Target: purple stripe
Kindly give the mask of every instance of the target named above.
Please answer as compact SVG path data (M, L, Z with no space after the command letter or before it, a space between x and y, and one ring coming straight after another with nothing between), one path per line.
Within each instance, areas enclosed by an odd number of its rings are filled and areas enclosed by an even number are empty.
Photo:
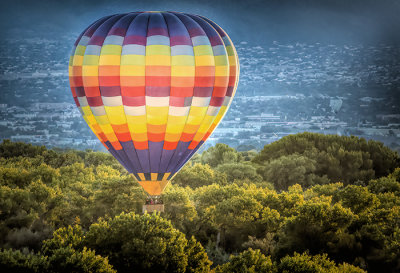
M138 150L138 149L136 150L139 161L142 169L144 173L149 173L150 171L149 151L148 149L144 150Z
M163 173L167 172L167 168L170 161L175 151L176 150L167 150L163 149L161 159L159 170L159 172L163 172Z
M172 172L179 162L185 151L187 150L190 143L190 141L186 142L179 141L179 142L176 149L174 154L170 161L166 172Z
M104 144L108 147L108 151L112 154L123 167L128 170L127 166L126 166L124 161L121 158L114 148L112 146L110 142L108 141L104 142Z
M131 173L134 172L134 169L131 163L123 149L121 150L116 150L116 152L124 163L125 165L125 169L126 167L127 171Z
M212 106L219 107L217 106L222 106L223 102L225 98L226 97L212 97L209 105Z
M192 46L192 42L189 36L173 36L175 37L170 37L170 46L183 45L187 45Z
M213 87L194 87L194 95L192 96L199 97L211 97L213 92Z
M123 36L121 37L125 36L126 32L126 29L124 28L112 28L108 34L108 36L112 35Z
M122 99L123 105L130 106L141 106L145 105L145 97L143 96L132 97L122 96Z
M80 86L79 87L75 87L74 86L77 97L82 97L86 95L84 89L84 87Z
M166 37L170 36L168 34L168 30L165 28L150 28L148 31L147 37L148 36L152 36L157 35L168 36Z
M119 86L101 86L99 87L101 95L102 96L106 97L121 96L121 91Z
M120 143L123 148L123 150L126 154L133 168L133 170L135 173L139 173L143 172L137 155L136 150L132 141L129 141L125 142L120 142Z
M150 169L152 173L158 173L160 164L161 156L163 149L164 141L157 142L149 141L149 145L150 165Z
M135 36L126 36L124 40L123 45L134 44L141 45L145 46L146 44L146 37L142 36L137 36L137 35Z
M210 42L211 46L224 45L223 41L220 36L211 36L213 37L209 37Z
M103 102L101 96L98 96L94 97L86 97L86 98L88 102L89 106L93 107L102 106L103 104Z
M202 36L206 36L204 31L200 28L193 28L188 30L191 37Z
M230 86L229 85L227 89L226 96L227 96L231 97L233 93L234 87Z
M104 42L105 38L105 36L93 36L90 40L88 44L91 45L95 45L102 46Z
M146 86L146 96L157 97L166 97L170 95L170 88L169 86L165 87L160 87Z
M190 159L197 151L201 146L204 142L202 141L192 150L188 150L186 151L184 156L182 156L182 157L176 168L171 172L175 173L178 172Z

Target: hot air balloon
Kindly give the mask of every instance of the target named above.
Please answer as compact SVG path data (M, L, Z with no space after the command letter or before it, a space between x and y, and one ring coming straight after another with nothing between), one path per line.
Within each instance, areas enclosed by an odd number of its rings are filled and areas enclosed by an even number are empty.
M133 174L147 193L152 196L160 195L170 180L194 154L206 140L218 125L229 107L237 87L239 72L239 64L237 54L229 36L216 24L203 16L174 12L133 12L106 16L96 21L83 31L76 41L69 61L69 77L73 98L84 119L97 137L112 155L125 167L128 172Z

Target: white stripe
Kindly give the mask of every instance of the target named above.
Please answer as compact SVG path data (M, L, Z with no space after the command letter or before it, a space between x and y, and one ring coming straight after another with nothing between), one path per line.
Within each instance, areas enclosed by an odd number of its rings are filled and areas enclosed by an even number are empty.
M122 97L120 96L106 97L102 96L102 99L104 106L121 106L123 104L122 101Z
M116 35L110 35L109 37L108 35L104 41L103 45L122 45L124 38L124 37Z
M124 110L126 115L135 116L141 116L146 114L146 109L144 105L142 106L125 106L124 104Z
M209 41L208 37L204 36L197 36L192 38L192 42L193 46L206 45L210 45L210 41Z
M169 115L174 116L187 116L189 114L190 106L184 107L180 107L170 106L169 109Z
M91 107L91 110L94 116L101 116L106 115L106 113L104 107L105 106L97 106L95 107Z
M147 37L147 40L146 45L165 45L170 46L170 41L169 37L164 36L160 35L153 35L155 36L151 36Z
M191 105L193 106L197 106L201 107L208 106L210 102L211 98L212 97L194 97L193 96Z
M101 46L95 45L88 45L86 48L85 52L83 53L86 55L100 55L101 50Z
M216 116L218 113L220 109L220 107L210 106L209 105L206 115L211 116Z
M124 45L122 48L122 55L145 55L146 50L145 49L146 47L142 45L130 44L128 45Z
M160 107L165 106L169 106L169 96L167 97L156 97L146 96L146 105L149 106L155 106Z
M176 45L171 47L171 54L172 56L183 55L187 55L194 56L194 54L193 47L188 45Z
M81 107L88 106L88 102L86 98L86 96L82 97L77 97Z

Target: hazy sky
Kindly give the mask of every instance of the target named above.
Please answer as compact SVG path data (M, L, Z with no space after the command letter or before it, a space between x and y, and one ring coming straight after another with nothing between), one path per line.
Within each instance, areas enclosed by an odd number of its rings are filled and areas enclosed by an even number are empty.
M269 42L275 40L286 42L300 41L313 42L346 43L393 43L400 44L400 0L341 0L337 1L329 0L245 0L241 1L231 0L150 0L146 1L128 0L111 1L99 0L40 1L20 0L1 1L0 8L0 37L10 37L31 35L41 37L63 33L76 35L92 22L100 17L114 13L147 10L170 10L201 14L215 21L225 29L235 42L246 41L256 43Z

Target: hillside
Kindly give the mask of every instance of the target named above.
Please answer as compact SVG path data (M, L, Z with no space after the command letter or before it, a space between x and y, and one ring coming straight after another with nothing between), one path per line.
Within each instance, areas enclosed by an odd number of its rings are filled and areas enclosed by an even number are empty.
M141 215L141 207L147 197L132 176L124 170L112 156L101 152L53 149L5 140L0 146L0 263L1 272L324 272L399 272L400 266L400 159L398 154L378 142L351 137L305 133L288 136L265 146L261 152L252 151L240 152L224 144L219 144L194 157L173 180L163 195L165 213Z

